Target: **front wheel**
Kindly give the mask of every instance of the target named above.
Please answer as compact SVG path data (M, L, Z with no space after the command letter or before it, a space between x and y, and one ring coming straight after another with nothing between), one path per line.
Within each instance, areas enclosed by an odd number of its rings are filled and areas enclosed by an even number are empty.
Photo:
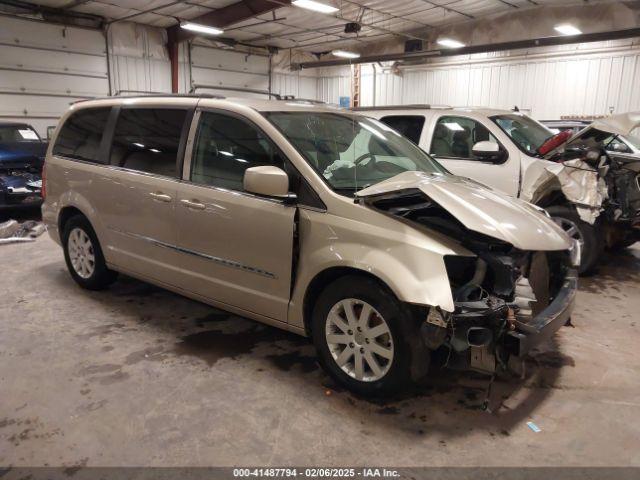
M596 226L583 221L573 207L565 206L553 206L546 209L554 221L566 232L568 236L580 243L581 249L581 260L579 269L579 273L583 274L591 272L594 268L604 247L604 244L601 231Z
M312 335L321 363L327 372L340 384L361 395L379 395L388 394L403 388L410 381L410 351L409 340L412 322L410 312L384 287L373 279L348 275L327 286L320 296L313 311Z

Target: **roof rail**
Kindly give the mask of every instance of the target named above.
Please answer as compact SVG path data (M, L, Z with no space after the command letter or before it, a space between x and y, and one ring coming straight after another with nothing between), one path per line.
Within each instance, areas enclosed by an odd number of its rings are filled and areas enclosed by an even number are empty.
M419 104L410 104L406 105L393 105L377 106L355 107L351 107L350 110L355 111L366 111L389 110L398 110L421 109L451 109L452 107L448 105L441 105Z
M190 93L195 93L199 89L221 90L226 91L232 91L236 92L258 94L265 95L276 98L278 100L282 99L281 95L265 90L254 89L248 88L238 87L207 84L199 84L195 83L191 85Z
M124 92L131 93L136 92L134 91L126 90L128 91L118 91L114 96L94 97L88 97L71 102L70 105L71 105L94 100L104 100L118 98L197 98L220 99L225 99L226 97L220 95L208 94L178 93L151 93L142 91L138 94L134 95L119 95Z

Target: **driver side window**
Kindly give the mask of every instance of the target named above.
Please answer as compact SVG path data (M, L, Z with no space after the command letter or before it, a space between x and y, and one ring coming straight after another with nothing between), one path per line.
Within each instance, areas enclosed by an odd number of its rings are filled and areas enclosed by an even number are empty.
M231 190L244 191L243 182L245 170L251 167L266 165L270 165L284 168L284 160L278 151L267 137L255 127L242 119L230 115L214 112L202 112L200 119L192 156L190 180L194 183L219 187Z
M430 153L436 157L470 160L478 160L472 155L473 146L480 141L487 141L498 143L496 138L492 135L486 127L479 122L470 118L455 116L443 116L438 121L434 130L430 148Z

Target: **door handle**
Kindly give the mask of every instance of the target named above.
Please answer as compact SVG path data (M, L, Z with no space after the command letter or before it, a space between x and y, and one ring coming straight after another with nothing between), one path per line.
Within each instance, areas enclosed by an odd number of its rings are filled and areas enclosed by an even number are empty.
M162 192L154 193L153 192L149 195L155 200L156 200L168 203L172 201L172 197L169 195L161 193Z
M181 199L181 203L188 208L196 210L204 210L206 207L206 205L197 201L197 200L192 201L192 200L183 199L182 201Z

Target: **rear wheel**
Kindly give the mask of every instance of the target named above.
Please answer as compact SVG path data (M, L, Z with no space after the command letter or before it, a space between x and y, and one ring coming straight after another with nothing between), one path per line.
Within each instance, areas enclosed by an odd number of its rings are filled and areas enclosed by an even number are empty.
M313 312L312 335L322 366L338 383L355 392L364 395L379 395L391 393L403 388L410 381L410 351L409 340L412 322L411 313L393 294L373 279L357 276L348 276L337 280L325 288L319 297Z
M596 225L592 225L583 221L573 207L565 206L554 206L547 208L547 211L558 225L566 232L568 236L580 243L581 249L581 261L578 273L583 274L591 272L595 266L604 247L602 235Z
M66 263L71 276L81 287L92 290L99 290L108 287L117 278L117 273L108 269L97 237L89 221L82 215L77 215L70 218L64 225L62 238Z

